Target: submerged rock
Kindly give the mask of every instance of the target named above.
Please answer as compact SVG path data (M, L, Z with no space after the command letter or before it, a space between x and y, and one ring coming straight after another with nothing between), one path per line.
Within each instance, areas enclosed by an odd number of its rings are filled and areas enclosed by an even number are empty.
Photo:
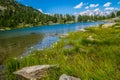
M64 34L60 35L60 38L64 38L68 36L68 34Z
M33 35L37 33L33 32L31 34Z
M82 80L80 78L72 77L74 76L69 76L65 74L64 74L60 76L59 80Z
M56 32L55 34L52 34L48 35L53 37L58 35Z
M36 66L26 67L22 69L15 72L13 73L19 75L23 77L31 80L35 80L40 79L45 76L46 70L47 70L53 67L58 67L58 65L38 65Z
M0 80L6 80L6 69L5 65L0 65Z

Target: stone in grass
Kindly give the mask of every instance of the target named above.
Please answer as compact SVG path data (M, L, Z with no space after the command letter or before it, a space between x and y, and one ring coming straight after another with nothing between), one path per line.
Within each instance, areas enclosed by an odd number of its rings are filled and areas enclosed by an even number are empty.
M77 31L85 32L87 31L83 28L82 28Z
M60 35L60 38L64 38L68 36L68 34L64 34Z
M36 66L26 67L22 69L15 72L13 73L15 74L23 77L30 80L37 80L42 78L45 77L46 70L47 70L54 67L58 67L58 65L38 65Z
M73 49L75 47L72 45L65 45L64 48L67 49Z
M60 76L59 80L82 80L80 78L72 77L74 76L69 76L65 74L64 74Z
M92 36L89 36L87 39L92 41L95 40Z

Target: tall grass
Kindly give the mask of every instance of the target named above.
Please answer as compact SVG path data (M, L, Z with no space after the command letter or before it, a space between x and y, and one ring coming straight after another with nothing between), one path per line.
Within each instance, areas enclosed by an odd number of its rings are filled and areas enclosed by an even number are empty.
M60 75L64 73L70 75L78 77L82 79L83 80L119 80L120 78L120 29L115 27L111 27L103 29L104 28L98 27L92 27L85 29L88 31L84 32L78 32L70 33L69 36L68 36L60 41L56 44L54 44L54 47L40 51L36 51L24 58L20 59L10 59L6 64L6 65L8 72L12 73L13 72L27 66L37 65L50 64L59 64L60 67L58 68L54 68L46 73L46 77L45 77L41 80L58 80ZM90 36L91 36L95 39L91 41L87 38ZM71 44L73 48L67 49L69 48L65 48L66 45L71 46Z

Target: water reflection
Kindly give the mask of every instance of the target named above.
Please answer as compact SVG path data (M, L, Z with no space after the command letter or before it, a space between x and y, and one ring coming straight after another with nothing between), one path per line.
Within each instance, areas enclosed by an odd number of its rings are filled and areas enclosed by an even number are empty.
M41 34L37 34L33 33L35 34L24 35L24 36L13 37L2 39L0 39L0 64L3 64L7 59L11 57L15 57L18 56L26 51L29 47L33 46L38 43L41 42L44 36Z
M58 40L58 35L65 34L69 32L71 32L87 27L100 24L102 24L105 22L83 22L85 23L80 23L66 24L54 25L48 26L44 26L28 28L19 29L7 31L4 31L0 32L0 64L2 64L7 58L12 57L18 56L23 53L25 53L21 56L25 56L31 52L31 51L39 49L42 50L40 49L46 48L50 46L52 46L50 45Z

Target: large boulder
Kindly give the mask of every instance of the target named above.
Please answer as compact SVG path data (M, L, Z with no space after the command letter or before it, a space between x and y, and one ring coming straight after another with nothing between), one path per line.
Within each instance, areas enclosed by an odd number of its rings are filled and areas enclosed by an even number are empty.
M53 67L58 67L58 65L38 65L36 66L26 67L22 69L15 72L13 73L19 75L27 79L32 80L36 80L40 79L45 76L46 70L47 70Z
M82 80L80 78L72 77L74 76L69 76L65 74L64 74L60 76L59 80Z

